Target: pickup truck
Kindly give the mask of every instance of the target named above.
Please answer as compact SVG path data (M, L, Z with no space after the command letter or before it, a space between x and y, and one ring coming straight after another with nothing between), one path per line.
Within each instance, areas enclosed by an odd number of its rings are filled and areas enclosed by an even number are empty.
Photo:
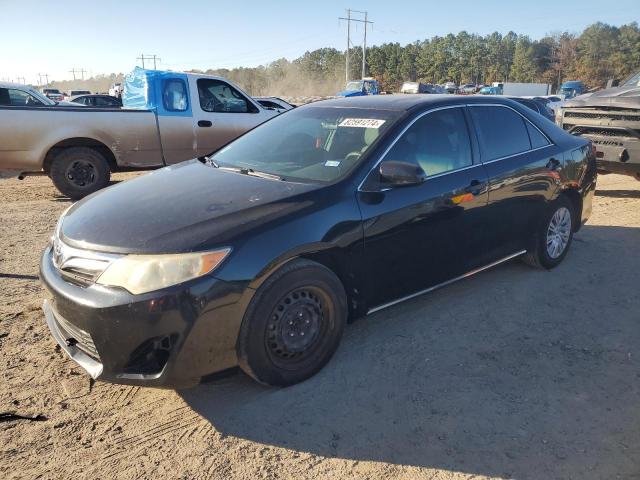
M363 78L365 79L347 82L345 90L337 93L336 96L341 97L349 97L373 95L378 95L380 92L378 82L372 78Z
M278 110L264 108L238 87L223 78L206 75L136 69L127 78L123 95L123 108L106 109L81 106L63 106L50 102L15 104L11 102L0 102L0 177L17 176L21 178L29 174L47 174L61 193L73 199L80 198L108 185L111 172L135 169L152 169L194 158L201 158L213 152L250 129L279 114ZM5 93L8 99L19 98ZM0 85L0 99L4 97Z
M640 181L640 71L631 76L620 86L578 96L566 102L556 112L556 123L569 133L586 137L591 141L596 150L596 160L599 173L618 173L633 176Z

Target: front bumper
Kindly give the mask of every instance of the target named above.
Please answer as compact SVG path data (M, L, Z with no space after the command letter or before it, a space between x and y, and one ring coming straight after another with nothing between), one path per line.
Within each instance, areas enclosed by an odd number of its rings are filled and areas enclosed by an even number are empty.
M118 383L175 388L184 388L198 383L202 377L237 366L236 342L241 322L252 292L244 282L226 282L207 276L182 284L142 295L133 295L122 289L106 287L94 284L88 286L76 284L64 277L53 265L51 251L49 246L43 254L40 267L40 277L50 296L43 304L46 321L55 340L66 353L93 378Z

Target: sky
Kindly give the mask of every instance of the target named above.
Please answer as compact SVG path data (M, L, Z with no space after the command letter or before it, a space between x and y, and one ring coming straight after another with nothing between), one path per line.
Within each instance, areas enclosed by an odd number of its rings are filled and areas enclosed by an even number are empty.
M32 0L27 3L13 0L0 0L0 80L16 81L20 77L28 83L38 84L38 73L47 73L50 81L72 79L71 69L85 69L85 77L98 74L127 73L140 63L140 54L156 54L160 59L157 68L177 70L257 66L282 57L293 59L308 51L323 47L334 47L344 51L346 44L346 22L338 20L348 8L368 11L368 19L374 22L367 31L367 45L394 42L404 44L434 36L465 30L470 33L514 32L536 38L555 31L578 32L596 21L617 25L640 20L640 0L617 0L604 9L602 0L472 0L435 1L405 0L401 2L370 0L271 1L161 0L96 1L92 0ZM352 24L352 42L355 47L362 44L363 26Z

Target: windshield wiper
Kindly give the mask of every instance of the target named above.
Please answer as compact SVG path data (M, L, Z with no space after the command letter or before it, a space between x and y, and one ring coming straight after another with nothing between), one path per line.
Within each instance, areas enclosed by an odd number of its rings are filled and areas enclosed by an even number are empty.
M220 166L211 159L207 159L207 164L219 169L238 173L246 175L275 180L286 181L286 179L282 176L265 172L257 171L252 168L240 167Z
M265 172L257 171L251 168L243 168L245 169L241 169L241 173L262 178L285 181L284 177L279 176L279 175L267 173Z

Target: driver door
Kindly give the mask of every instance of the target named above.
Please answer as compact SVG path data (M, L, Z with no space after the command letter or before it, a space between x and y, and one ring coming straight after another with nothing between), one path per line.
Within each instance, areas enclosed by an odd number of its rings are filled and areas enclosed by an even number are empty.
M420 117L401 135L382 159L417 164L426 174L426 180L422 183L406 186L386 185L381 179L378 165L374 168L359 190L358 199L363 218L366 262L369 268L368 305L375 307L437 285L487 263L485 237L488 180L483 166L478 160L477 149L473 148L463 107L453 107L430 112Z
M277 114L279 112L262 109L252 100L235 87L221 79L190 77L190 89L192 93L192 102L194 106L193 124L197 146L197 156L202 156L210 154L249 130Z

